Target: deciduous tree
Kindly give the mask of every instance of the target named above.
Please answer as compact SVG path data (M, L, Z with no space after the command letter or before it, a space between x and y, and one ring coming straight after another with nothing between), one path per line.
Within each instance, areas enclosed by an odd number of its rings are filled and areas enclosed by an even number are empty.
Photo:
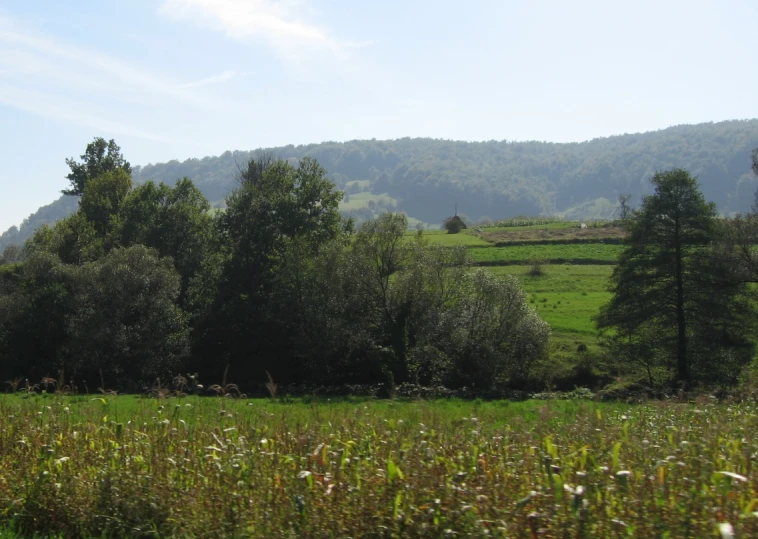
M91 180L103 174L117 170L123 170L127 175L131 175L131 166L124 158L119 147L113 139L106 142L102 137L96 137L86 148L85 153L80 156L82 161L78 162L72 158L66 159L66 163L72 171L65 177L71 182L71 187L62 191L64 195L82 196L87 184Z

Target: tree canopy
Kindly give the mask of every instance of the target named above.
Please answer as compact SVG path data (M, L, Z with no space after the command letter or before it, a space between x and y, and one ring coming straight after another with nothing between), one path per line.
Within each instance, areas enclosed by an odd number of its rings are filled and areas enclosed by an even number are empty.
M96 137L86 148L85 153L80 156L81 163L72 158L66 159L66 163L72 171L65 177L70 181L71 187L62 191L63 195L82 196L89 181L106 173L122 169L128 176L132 172L130 164L124 158L119 147L113 139L107 142L101 137Z

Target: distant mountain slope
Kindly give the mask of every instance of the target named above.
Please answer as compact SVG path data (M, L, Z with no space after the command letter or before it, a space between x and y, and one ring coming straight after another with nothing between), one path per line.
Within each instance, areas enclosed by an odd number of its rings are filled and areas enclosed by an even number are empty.
M686 168L698 177L706 197L715 202L724 213L748 210L758 181L750 171L750 151L758 145L758 120L744 120L673 127L653 132L616 136L578 143L512 142L465 142L429 139L370 140L290 146L268 149L277 156L288 160L313 156L327 169L334 182L348 194L343 210L363 218L385 209L395 209L426 222L438 223L451 213L456 203L460 212L475 220L487 216L495 218L518 215L561 214L575 218L608 217L613 210L617 194L632 193L635 202L649 190L648 180L655 171L677 167ZM235 151L212 157L135 167L132 177L138 183L150 180L172 183L183 176L189 176L212 202L220 203L234 187L237 169L257 152ZM76 203L69 199L56 201L28 218L19 230L11 230L0 236L0 249L10 243L23 241L42 223L48 223L73 211Z

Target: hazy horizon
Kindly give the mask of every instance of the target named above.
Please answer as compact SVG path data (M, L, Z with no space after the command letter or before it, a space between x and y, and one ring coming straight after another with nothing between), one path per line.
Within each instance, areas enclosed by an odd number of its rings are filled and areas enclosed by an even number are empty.
M758 5L746 0L723 2L646 2L620 7L601 2L508 4L486 0L461 5L454 2L356 3L345 0L272 2L267 0L174 0L101 3L84 0L71 7L47 0L32 5L20 0L9 0L0 9L0 155L6 165L0 173L0 231L17 224L38 208L53 201L66 185L65 157L78 157L95 135L115 139L132 165L199 158L231 151L335 141L421 137L470 141L486 140L576 142L617 135L655 131L678 125L758 118L757 73L752 69L758 38L751 25L758 17Z

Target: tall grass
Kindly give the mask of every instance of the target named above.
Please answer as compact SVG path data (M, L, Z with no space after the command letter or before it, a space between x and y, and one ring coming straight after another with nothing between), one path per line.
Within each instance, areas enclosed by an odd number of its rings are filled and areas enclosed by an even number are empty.
M579 402L467 403L453 401L406 403L363 401L295 403L208 398L150 400L123 396L96 398L30 397L11 397L0 400L0 518L26 535L50 532L66 536L299 537L437 537L448 535L522 537L713 537L721 523L732 525L736 538L758 535L758 477L753 462L758 450L758 422L755 405L671 404L628 406Z

